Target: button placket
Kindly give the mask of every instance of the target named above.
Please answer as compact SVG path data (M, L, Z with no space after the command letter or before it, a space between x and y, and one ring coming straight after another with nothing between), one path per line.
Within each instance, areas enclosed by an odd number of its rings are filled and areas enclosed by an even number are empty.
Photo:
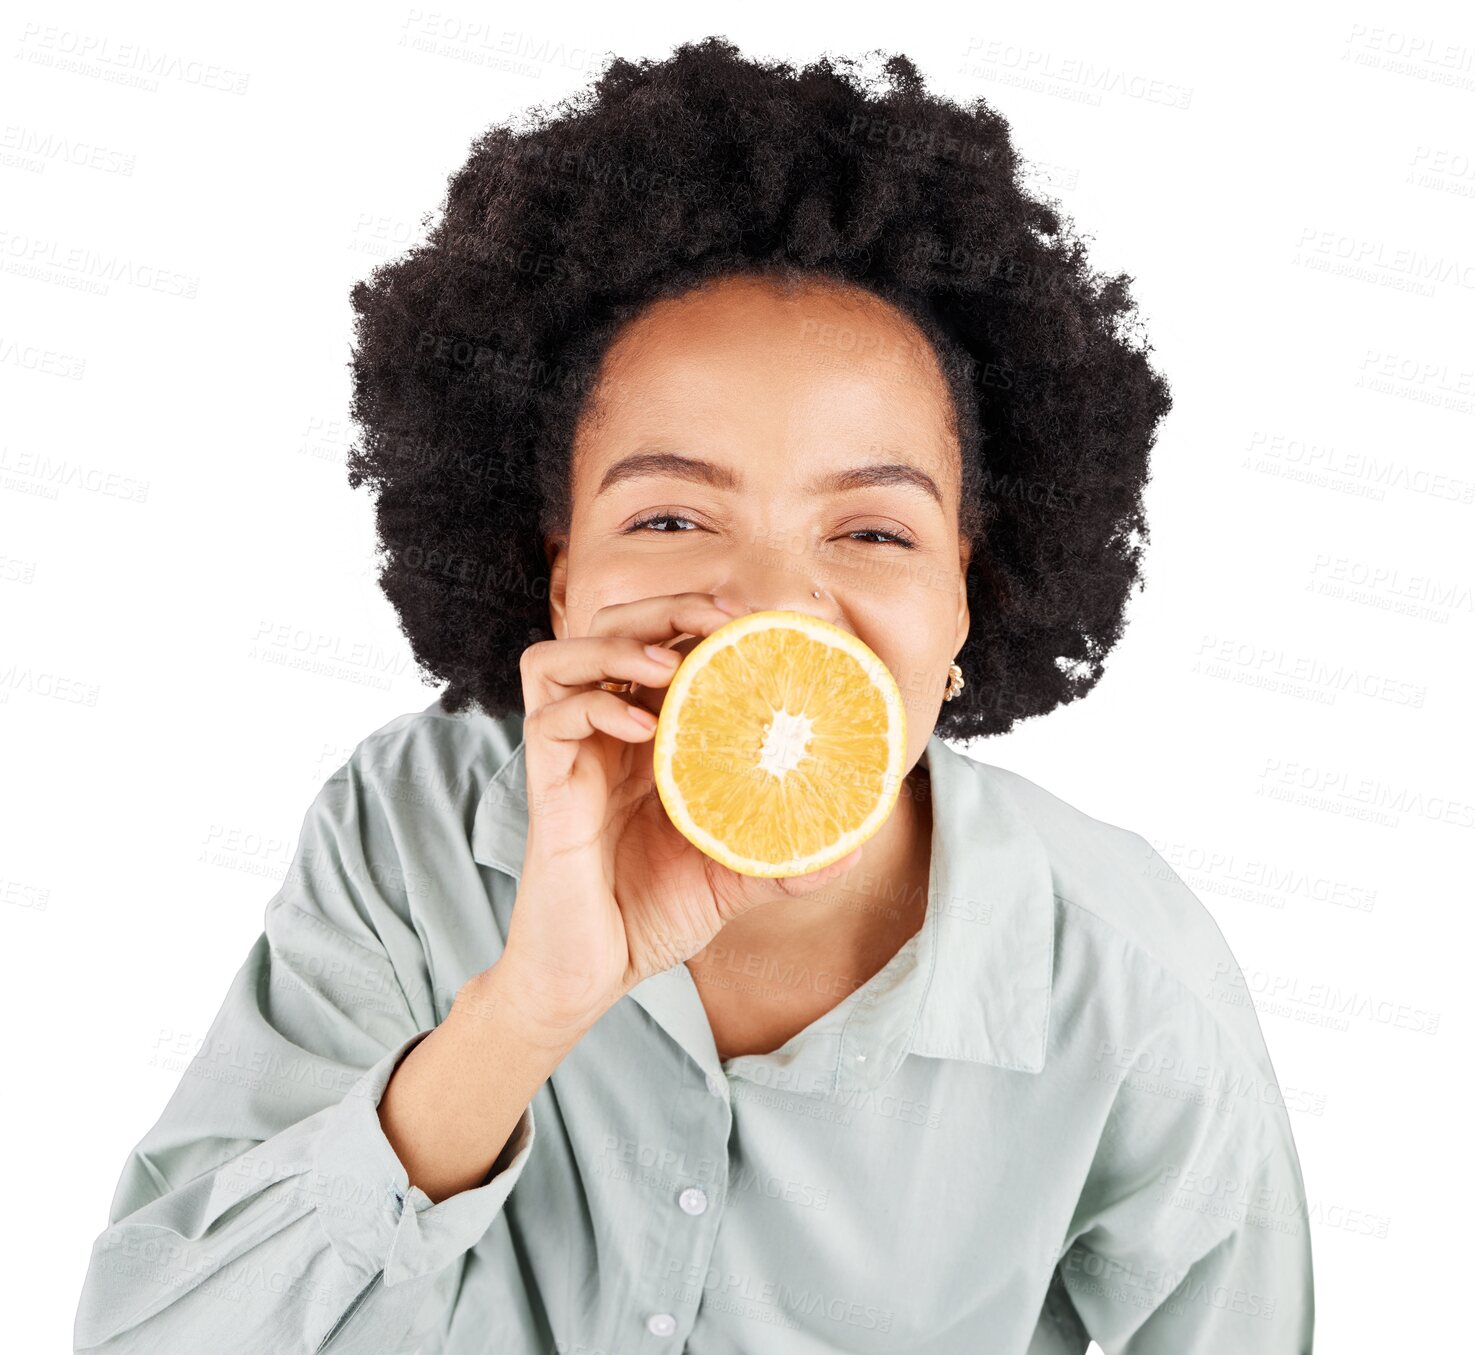
M665 1197L690 1219L702 1222L673 1222L669 1229L656 1227L652 1239L659 1249L650 1255L647 1263L674 1277L705 1274L713 1252L720 1219L720 1204L726 1181L726 1164L732 1125L730 1085L719 1070L697 1065L710 1100L697 1094L694 1100L687 1100L697 1088L689 1082L665 1126L665 1134L678 1137L692 1166L710 1160L717 1169L713 1180L703 1185L692 1183L681 1186L667 1184ZM678 1307L677 1311L646 1311L640 1319L649 1335L667 1340L678 1335L691 1317ZM701 1304L694 1282L682 1280L680 1294L664 1289L650 1296L659 1301Z

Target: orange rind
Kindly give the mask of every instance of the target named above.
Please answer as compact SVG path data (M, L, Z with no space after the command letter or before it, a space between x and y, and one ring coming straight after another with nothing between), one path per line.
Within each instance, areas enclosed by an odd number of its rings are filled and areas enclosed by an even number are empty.
M671 823L700 851L736 872L749 876L781 877L811 873L849 854L879 830L895 807L905 774L906 720L900 689L885 663L858 637L827 621L796 611L766 610L739 616L702 639L684 658L664 695L652 751L655 786Z

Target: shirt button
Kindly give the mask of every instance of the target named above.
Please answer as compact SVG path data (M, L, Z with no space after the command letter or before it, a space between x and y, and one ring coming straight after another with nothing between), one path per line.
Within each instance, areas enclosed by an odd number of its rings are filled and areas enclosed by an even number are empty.
M704 1212L707 1206L707 1199L703 1190L696 1187L689 1187L681 1192L679 1199L680 1207L689 1214L698 1215Z
M674 1316L669 1313L659 1313L649 1316L647 1323L648 1330L653 1334L660 1336L669 1336L676 1330L676 1322Z
M709 1092L715 1097L723 1097L724 1093L723 1085L721 1080L711 1073L706 1073L706 1085Z

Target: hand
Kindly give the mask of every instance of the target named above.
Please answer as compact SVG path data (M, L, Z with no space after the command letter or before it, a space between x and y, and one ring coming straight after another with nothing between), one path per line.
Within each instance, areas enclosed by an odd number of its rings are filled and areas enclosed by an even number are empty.
M601 680L631 681L662 699L682 657L666 646L681 633L701 638L731 619L710 594L683 593L606 606L592 617L589 635L534 643L521 655L529 825L524 864L503 957L495 967L498 991L542 1031L582 1032L634 985L698 953L729 922L754 906L823 889L858 861L862 847L818 872L776 879L742 876L704 855L672 826L655 789L652 769L653 713L594 685Z

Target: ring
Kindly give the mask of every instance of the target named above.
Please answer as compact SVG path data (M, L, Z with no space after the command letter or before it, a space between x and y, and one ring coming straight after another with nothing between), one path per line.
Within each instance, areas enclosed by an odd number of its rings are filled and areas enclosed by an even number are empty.
M602 690L618 694L625 694L630 692L633 683L626 681L601 681L596 684Z

